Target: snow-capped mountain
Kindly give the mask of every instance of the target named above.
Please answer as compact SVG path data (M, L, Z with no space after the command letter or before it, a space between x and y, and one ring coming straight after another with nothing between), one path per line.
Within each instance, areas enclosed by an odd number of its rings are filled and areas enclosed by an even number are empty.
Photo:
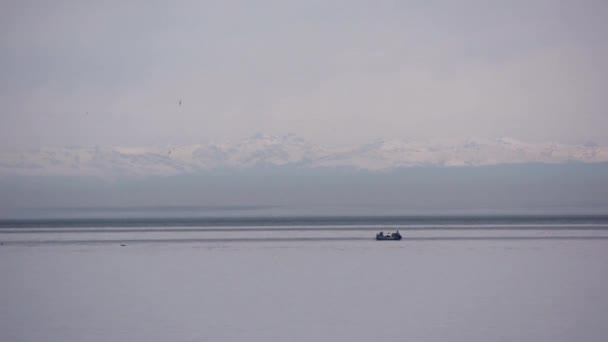
M199 168L207 168L230 167L230 168L262 166L281 166L289 164L302 164L307 163L317 158L324 153L323 149L311 144L304 140L292 134L278 136L263 134L258 134L254 136L232 144L228 143L218 144L199 145L188 157L188 153L180 154ZM180 153L179 151L185 149L184 148L176 148L176 152Z
M570 145L555 143L528 143L509 138L493 139L468 139L463 141L443 142L391 140L387 141L381 140L352 149L326 156L315 162L315 166L350 166L363 169L376 170L390 169L419 166L476 166L506 164L529 163L601 162L608 161L608 147L601 147L593 143L582 145Z
M474 166L538 162L543 163L588 162L608 162L608 147L595 144L572 145L556 143L529 143L510 138L490 139L468 139L463 141L449 142L394 140L378 140L364 145L347 148L327 148L313 144L292 134L278 136L259 134L240 141L158 148L106 147L47 147L36 150L0 152L0 175L88 175L110 178L122 176L165 176L191 173L204 170L283 166L294 166L312 168L327 168L344 167L376 171L419 166Z

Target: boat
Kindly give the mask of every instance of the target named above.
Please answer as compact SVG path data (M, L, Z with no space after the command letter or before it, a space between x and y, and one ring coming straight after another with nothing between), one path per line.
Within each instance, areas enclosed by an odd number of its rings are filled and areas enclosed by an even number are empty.
M376 240L401 240L402 237L398 230L395 233L387 234L386 235L382 232L378 233L376 236Z

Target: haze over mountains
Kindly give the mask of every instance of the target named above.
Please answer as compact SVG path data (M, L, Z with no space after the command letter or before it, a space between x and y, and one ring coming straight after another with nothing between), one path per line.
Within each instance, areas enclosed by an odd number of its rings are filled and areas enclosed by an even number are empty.
M571 162L594 163L608 161L608 146L600 146L592 142L580 145L565 144L553 142L529 143L510 138L488 139L470 139L446 142L436 141L378 140L359 146L332 148L316 145L292 134L279 135L258 134L240 141L163 147L46 147L35 150L0 152L0 175L97 176L108 179L125 176L170 176L214 170L284 167L295 167L308 169L345 168L373 171L383 171L422 166L429 167L480 166L531 163L567 163Z
M579 145L552 143L530 143L508 138L492 139L470 139L454 142L391 140L379 140L359 146L332 148L316 145L292 134L278 136L259 134L240 141L164 147L50 147L26 151L6 151L0 153L0 217L30 217L98 215L127 215L122 208L134 208L133 216L166 215L185 216L208 215L392 215L431 213L604 213L608 208L608 147L590 143ZM164 212L157 208L196 208L183 212ZM109 211L82 212L81 208L114 208ZM65 213L57 208L79 208ZM30 208L52 208L40 211Z

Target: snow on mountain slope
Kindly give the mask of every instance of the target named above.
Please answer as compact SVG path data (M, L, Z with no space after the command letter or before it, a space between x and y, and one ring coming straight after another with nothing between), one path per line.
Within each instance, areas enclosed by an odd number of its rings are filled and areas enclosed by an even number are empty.
M167 175L191 171L190 165L171 159L157 151L140 149L102 148L98 147L90 148L75 147L59 148L45 148L34 151L0 153L0 174L45 175L91 175L103 177L109 177L125 175L143 176L152 175Z
M113 178L124 176L166 176L190 173L203 170L282 166L294 166L314 168L326 168L345 167L376 171L418 166L474 166L538 162L545 163L588 162L608 162L608 147L590 143L582 145L572 145L556 143L529 143L510 138L490 139L470 139L454 142L413 141L405 140L378 140L371 143L350 148L331 149L314 145L292 134L279 136L259 134L240 141L159 148L109 147L47 147L36 150L0 152L0 175L61 175L68 176L83 175Z

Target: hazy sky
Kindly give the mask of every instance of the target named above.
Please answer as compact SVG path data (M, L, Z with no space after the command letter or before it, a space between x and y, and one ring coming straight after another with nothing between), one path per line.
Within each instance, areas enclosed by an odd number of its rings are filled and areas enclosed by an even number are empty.
M380 1L225 1L55 1L5 0L0 5L0 144L7 146L90 144L115 145L179 144L242 138L257 132L276 133L292 132L322 144L351 144L378 138L407 138L420 139L510 136L527 140L590 141L608 143L608 1Z

